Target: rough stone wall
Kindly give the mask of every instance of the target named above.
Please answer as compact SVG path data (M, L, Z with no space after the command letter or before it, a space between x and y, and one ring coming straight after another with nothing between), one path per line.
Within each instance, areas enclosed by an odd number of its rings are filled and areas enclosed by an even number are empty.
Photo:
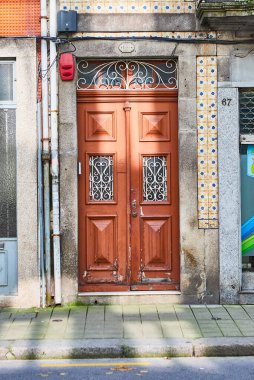
M156 43L152 44L146 41L135 42L135 51L128 56L135 57L171 57L173 52L178 59L179 69L179 161L180 187L180 233L181 255L181 294L178 298L178 302L218 302L219 291L218 286L218 239L217 230L211 231L198 228L197 201L197 137L196 110L196 58L205 53L209 55L215 55L215 47L195 44ZM64 299L70 300L71 296L75 297L77 278L77 241L76 226L77 206L77 189L76 185L77 177L76 171L77 141L76 131L77 127L76 112L76 88L75 84L60 82L60 134L67 133L61 136L60 144L61 148L61 158L65 156L65 161L61 160L61 221L64 226L62 230L62 246L65 257L63 264L63 285L67 279L73 283L72 289L64 292ZM113 56L121 58L122 54L117 47L121 42L99 41L82 41L75 43L77 49L75 53L77 57L85 57L103 59L109 58ZM68 141L71 153L64 140ZM73 264L69 267L69 263Z
M251 46L226 45L219 43L206 43L204 39L215 40L231 40L235 41L239 38L248 38L252 35L239 36L239 32L216 32L201 26L194 12L195 4L185 12L181 7L186 1L181 1L180 9L174 8L176 1L169 1L167 11L158 12L151 8L144 10L138 8L130 14L128 6L129 2L124 2L128 8L106 10L104 2L101 8L98 1L87 2L77 1L70 4L64 0L60 2L60 9L73 9L78 11L78 30L77 37L92 37L96 40L91 40L75 42L77 57L102 59L114 58L159 58L166 59L172 55L178 59L179 85L178 117L179 121L179 178L180 200L180 241L181 263L181 293L177 302L238 303L241 286L239 215L240 208L239 199L240 192L239 183L239 154L238 149L239 135L237 115L237 88L248 83L234 53L238 50L250 60L249 66L252 67L252 61L249 57ZM68 154L63 141L61 153L65 158L66 167L62 168L61 197L63 232L63 250L65 255L63 273L73 284L73 291L64 294L64 298L75 297L77 278L77 226L72 218L77 216L76 162L74 158L77 154L76 130L77 126L76 113L71 111L76 107L75 82L73 85L60 82L60 93L68 93L68 101L60 94L60 111L61 131L66 126L72 149ZM201 57L207 62L214 58L216 84L213 97L210 97L209 76L205 75L204 95L198 97L197 77ZM139 37L140 41L132 41L135 47L133 52L125 55L120 52L118 47L121 41L111 41L111 37L126 38ZM199 151L202 134L197 118L201 112L207 121L206 126L205 146L209 153L209 146L214 150L210 156L207 152L202 158ZM220 104L223 92L222 88L232 93L234 100L233 112L224 116ZM207 192L201 191L201 171L205 173ZM234 163L230 168L224 157L230 150ZM168 38L173 42L159 41L149 41L149 37ZM219 123L213 124L215 128L211 129L212 124L208 119L213 115L217 121L219 112ZM219 130L219 149L217 153L217 134ZM67 195L72 199L72 203L67 203ZM219 154L219 173L217 169L217 159ZM64 171L69 173L68 184ZM233 216L230 223L227 222L233 211ZM204 71L209 69L209 64L204 67ZM205 202L205 213L201 209ZM228 202L229 193L233 198ZM219 103L217 99L217 89L219 93ZM69 154L72 160L66 160ZM221 216L218 222L218 210ZM230 144L226 143L228 135ZM220 187L218 191L218 175ZM232 182L228 181L231 174ZM107 36L108 40L101 40ZM70 261L73 265L68 267ZM226 243L231 238L230 244Z

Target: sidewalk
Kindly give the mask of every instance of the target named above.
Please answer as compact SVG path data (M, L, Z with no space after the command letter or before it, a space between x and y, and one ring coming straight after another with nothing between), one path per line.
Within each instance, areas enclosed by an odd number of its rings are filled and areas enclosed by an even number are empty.
M0 308L0 359L41 358L70 358L153 356L217 356L254 355L254 305L207 305L112 305L100 306L61 307L29 310Z

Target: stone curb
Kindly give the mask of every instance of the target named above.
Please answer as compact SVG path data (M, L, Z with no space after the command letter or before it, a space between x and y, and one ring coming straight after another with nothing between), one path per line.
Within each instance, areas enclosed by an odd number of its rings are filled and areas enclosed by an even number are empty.
M84 340L62 340L42 341L38 340L0 341L0 360L31 359L59 359L74 358L72 359L99 358L158 357L184 357L217 356L254 356L254 338L245 338L205 338L193 340L179 339L156 339L136 340L102 339Z
M254 337L245 337L237 338L235 337L227 338L207 338L199 339L193 342L193 352L195 357L208 356L254 356Z

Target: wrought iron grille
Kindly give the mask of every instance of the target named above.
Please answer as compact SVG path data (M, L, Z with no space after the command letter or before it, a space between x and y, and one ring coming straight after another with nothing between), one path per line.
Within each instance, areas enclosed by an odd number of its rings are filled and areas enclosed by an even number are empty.
M167 161L166 156L147 156L143 158L143 197L144 201L167 201Z
M1 175L0 188L0 238L11 238L17 236L17 220L16 205L17 201L16 186L16 109L4 109L0 108L0 171ZM0 273L1 271L1 264L0 266Z
M109 61L101 63L96 63L91 61L81 60L77 64L78 76L77 88L80 90L95 90L93 89L112 90L116 89L125 90L160 89L168 89L172 90L177 88L177 65L176 60L171 59L166 61L153 61L147 62L128 60L121 60Z
M243 134L254 134L254 88L252 89L245 89L240 91L239 99L240 103L240 133Z
M112 201L114 196L113 191L113 156L90 156L89 161L89 183L90 187L89 191L90 201Z

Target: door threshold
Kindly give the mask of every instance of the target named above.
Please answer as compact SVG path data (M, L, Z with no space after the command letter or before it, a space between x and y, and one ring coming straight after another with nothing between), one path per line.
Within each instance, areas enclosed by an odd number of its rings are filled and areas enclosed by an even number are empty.
M128 296L147 295L181 295L181 293L180 291L172 290L170 291L130 291L122 292L124 291L114 292L80 292L79 291L78 296L82 297L83 296Z

